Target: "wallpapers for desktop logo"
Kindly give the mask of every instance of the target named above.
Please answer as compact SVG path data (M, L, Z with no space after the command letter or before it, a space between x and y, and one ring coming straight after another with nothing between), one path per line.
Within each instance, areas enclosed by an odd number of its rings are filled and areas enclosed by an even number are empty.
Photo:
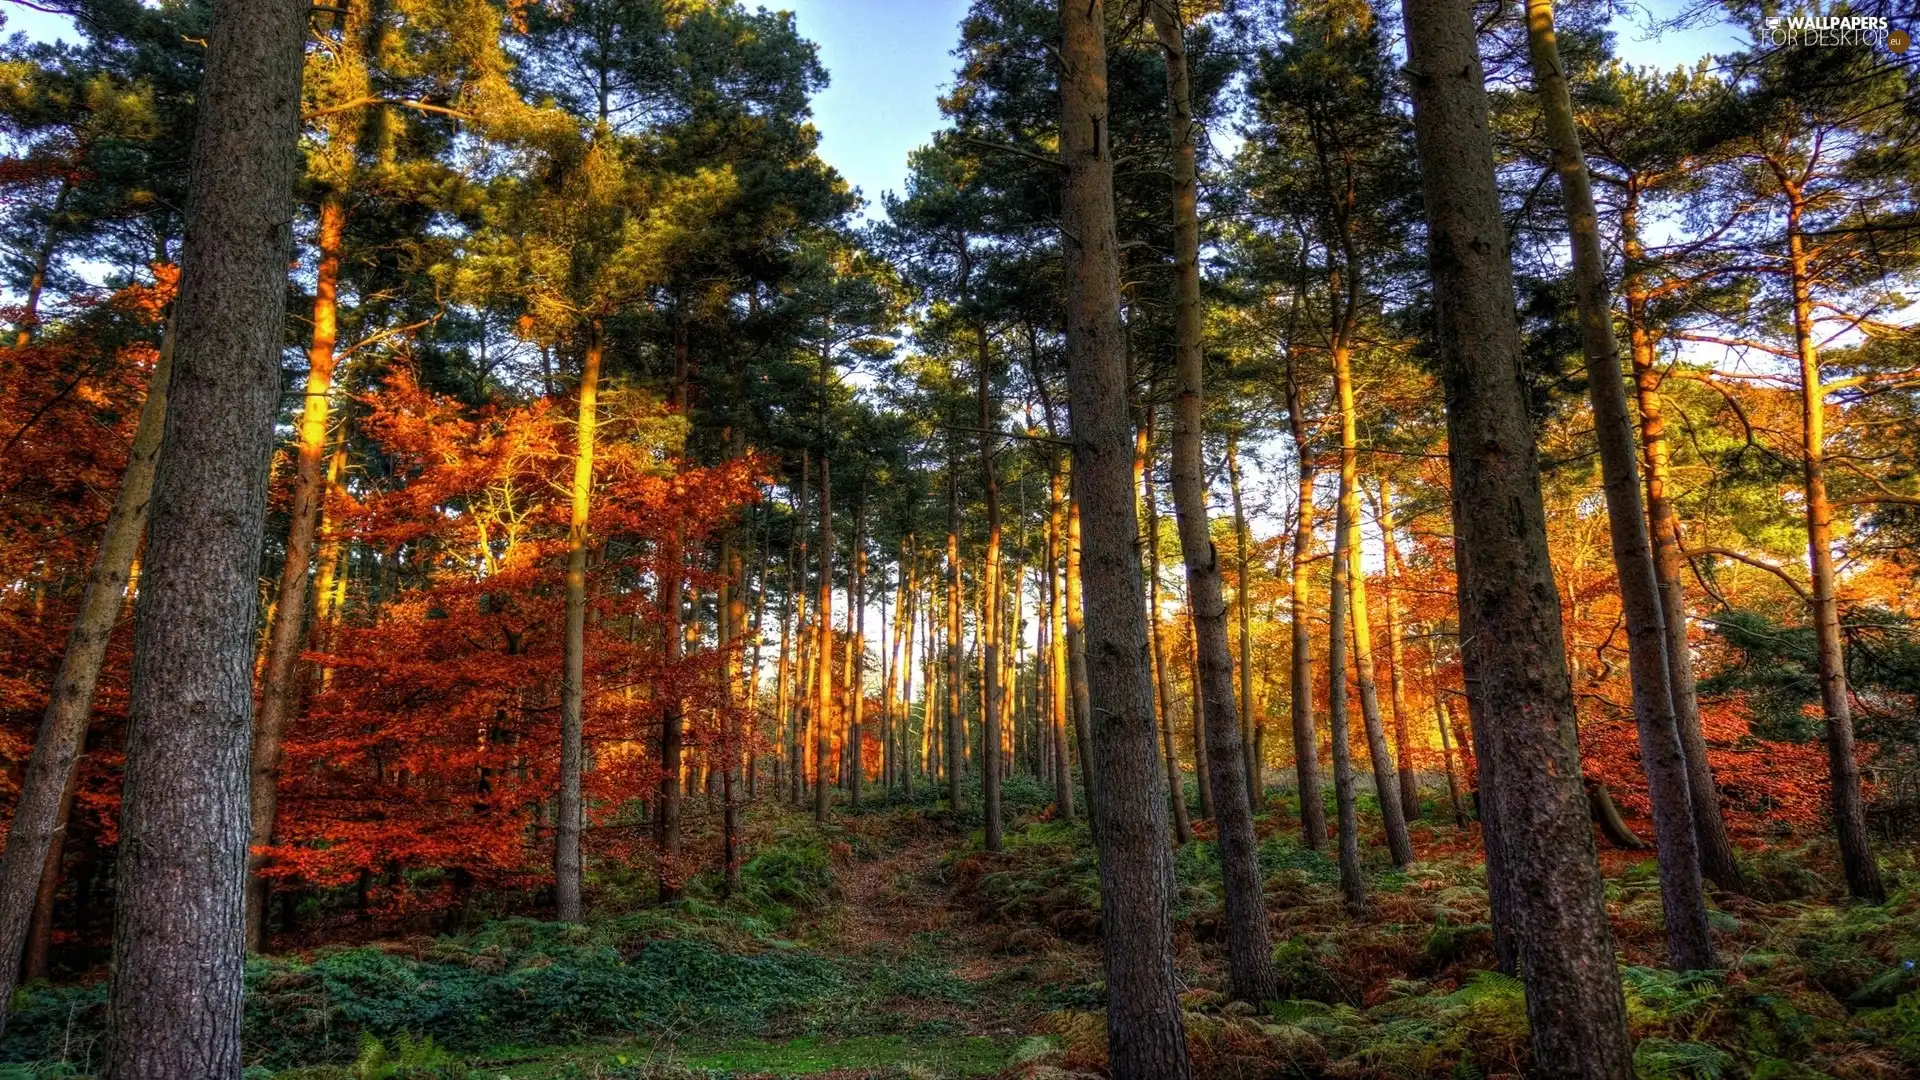
M1766 43L1776 47L1799 46L1862 46L1887 49L1897 54L1904 54L1911 45L1909 31L1893 28L1885 16L1814 16L1770 17L1765 20Z

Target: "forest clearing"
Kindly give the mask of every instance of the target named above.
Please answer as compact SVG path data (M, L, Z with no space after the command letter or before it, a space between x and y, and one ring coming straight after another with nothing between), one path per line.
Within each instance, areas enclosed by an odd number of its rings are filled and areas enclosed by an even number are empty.
M793 0L796 12L711 0L1 0L0 173L0 1080L694 1080L698 1078L1897 1080L1920 1072L1920 57L1891 1L1621 5L1575 0L950 0Z

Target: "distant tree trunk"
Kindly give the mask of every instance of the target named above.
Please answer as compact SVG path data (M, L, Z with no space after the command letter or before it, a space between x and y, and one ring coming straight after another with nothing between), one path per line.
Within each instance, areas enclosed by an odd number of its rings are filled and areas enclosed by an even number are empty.
M1083 533L1077 481L1069 472L1065 590L1068 651L1068 674L1076 747L1080 763L1090 831L1097 832L1101 818L1097 811L1098 778L1091 734L1091 697L1088 680L1083 587Z
M1866 831L1839 615L1833 555L1832 510L1825 477L1826 398L1814 328L1810 259L1806 249L1802 221L1806 206L1803 190L1787 181L1789 204L1787 231L1796 346L1801 369L1804 473L1812 592L1812 609L1823 709L1827 722L1831 806L1845 875L1852 896L1876 904L1884 903L1887 895Z
M1263 801L1265 782L1265 765L1259 754L1265 730L1255 717L1249 584L1250 580L1249 533L1243 500L1237 434L1230 434L1227 443L1227 459L1234 512L1237 574L1236 583L1236 607L1239 635L1239 709L1243 732L1243 747L1249 806L1257 813Z
M1547 540L1537 449L1526 405L1509 251L1496 181L1484 75L1477 53L1473 12L1466 0L1404 0L1419 168L1426 205L1436 313L1436 344L1448 415L1464 665L1487 735L1482 770L1491 766L1499 835L1489 846L1503 865L1488 870L1509 878L1525 978L1535 1073L1584 1080L1626 1080L1634 1075L1624 1006L1581 782L1574 703Z
M683 777L685 704L675 676L662 688L661 730L659 763L661 774L656 790L658 803L653 831L659 857L658 896L661 903L677 902L682 896L683 809L686 786ZM674 509L656 571L657 597L668 666L673 667L683 658L686 644L686 526L680 509ZM669 404L679 416L688 414L688 389L692 366L689 322L681 299L676 298L671 316L672 358Z
M1433 703L1436 726L1439 732L1448 787L1449 801L1456 827L1465 827L1467 819L1461 798L1460 784L1456 771L1449 729L1450 714L1445 702L1435 655L1437 647L1437 628L1430 628L1427 655L1428 672L1433 686Z
M21 316L18 323L15 348L24 348L30 344L39 320L39 307L61 233L67 207L74 189L72 172L68 171L62 177L39 244L34 254L29 281Z
M1101 0L1062 0L1060 149L1065 172L1061 218L1066 251L1066 332L1076 492L1083 517L1087 603L1086 644L1095 768L1103 794L1092 803L1097 813L1110 1068L1113 1080L1184 1080L1191 1075L1171 947L1173 869L1164 802L1150 795L1156 788L1155 729L1144 591L1136 546L1140 536L1130 471L1125 348L1118 307L1118 255L1113 192L1113 151L1109 137L1104 5Z
M1314 537L1314 493L1316 470L1302 412L1302 402L1293 356L1288 354L1286 390L1289 420L1298 466L1298 506L1290 558L1291 686L1291 720L1303 838L1306 848L1317 851L1326 843L1327 827L1318 761L1318 745L1314 709L1310 632L1311 604L1309 567Z
M39 884L49 864L56 869L98 680L113 629L121 614L145 524L166 417L174 338L170 321L130 450L123 480L96 551L25 772L0 861L0 1028L3 1032L30 925L34 920Z
M1410 820L1421 811L1416 772L1412 764L1412 751L1404 675L1404 645L1397 586L1402 569L1393 514L1391 484L1383 476L1379 483L1379 523L1385 546L1384 572L1386 623L1389 645L1390 680L1390 702L1398 768L1399 793L1404 814Z
M338 288L348 212L343 194L333 191L320 204L312 333L303 405L295 450L296 474L286 551L268 630L252 752L250 870L255 876L248 894L247 921L248 943L255 950L266 950L265 910L271 883L258 875L266 860L259 852L275 841L278 788L286 725L297 704L296 666L306 638L308 578L315 536L326 493L327 428L338 332Z
M106 1074L112 1080L240 1075L253 654L258 611L258 577L280 377L278 353L284 330L287 267L292 255L293 184L297 170L302 50L309 12L306 0L260 0L216 6L199 94L177 312L175 362L151 505L143 578L137 602L116 883L121 897L139 901L117 905Z
M1001 550L1002 528L999 484L993 461L993 430L998 421L992 391L989 339L983 323L976 326L980 456L987 520L987 543L983 561L981 642L983 670L982 709L982 791L984 807L984 846L989 852L1001 851L1003 827L1001 801L1001 747L1003 695L1001 652Z
M342 547L339 530L326 511L326 499L323 495L319 523L319 539L315 555L314 588L316 649L331 650L333 632L343 613L348 582L346 556ZM331 494L344 490L347 455L349 419L344 417L336 433L326 475L326 493ZM331 662L324 660L315 673L314 687L317 692L325 692L331 684L333 669Z
M830 464L827 454L823 452L820 463L819 498L818 609L817 613L818 643L816 651L817 672L814 703L814 815L816 822L825 824L830 816L833 784L832 753L833 666L832 661L832 561L834 550ZM823 386L826 360L823 356Z
M560 788L556 814L555 919L564 922L581 921L581 891L583 869L581 851L584 698L584 663L587 598L588 529L592 495L598 390L603 352L603 329L598 318L590 322L580 385L566 580L566 629L562 695ZM667 803L663 793L661 812L665 815Z
M864 546L864 495L856 504L849 595L853 627L850 644L852 661L848 685L851 706L847 753L849 760L849 805L859 808L864 774L863 750L865 629L865 599L864 577L866 561Z
M1335 539L1328 613L1329 628L1328 673L1331 752L1334 771L1338 837L1338 863L1341 888L1348 913L1357 917L1365 910L1367 899L1366 883L1360 866L1356 797L1351 756L1348 707L1347 669L1349 604L1353 594L1349 584L1354 561L1348 557L1349 547L1358 532L1350 526L1351 503L1343 497L1337 502Z
M1067 477L1057 457L1052 463L1049 480L1049 514L1046 538L1048 655L1048 690L1046 703L1056 811L1063 820L1072 821L1075 816L1072 772L1069 748L1070 683L1067 634L1067 608L1062 579L1062 563L1066 541Z
M1211 539L1203 453L1204 313L1201 290L1196 141L1198 129L1193 116L1184 27L1176 0L1152 0L1152 19L1166 61L1170 120L1174 151L1173 208L1176 291L1176 346L1178 378L1171 478L1187 579L1196 655L1195 698L1212 780L1213 807L1224 882L1230 976L1234 997L1257 1005L1275 997L1276 991L1252 809L1226 622L1227 609L1218 554ZM1242 548L1242 611L1244 615L1244 552Z
M1629 191L1621 227L1627 269L1623 281L1646 480L1647 507L1656 576L1661 594L1671 698L1687 764L1689 794L1703 875L1725 889L1743 893L1748 887L1734 857L1702 728L1691 649L1688 637L1680 521L1670 494L1669 457L1654 346L1647 319L1649 299L1641 263L1646 256L1638 235L1636 193Z
M1147 598L1145 611L1149 629L1157 724L1162 745L1166 783L1170 798L1175 842L1182 847L1192 840L1192 833L1183 780L1174 744L1168 661L1160 612L1160 581L1159 516L1152 458L1155 412L1150 390L1148 403L1142 411L1142 421L1136 426L1134 470L1144 512L1145 532L1142 539L1147 561Z
M794 628L798 645L791 716L782 715L788 727L789 799L796 807L803 802L805 781L803 736L805 728L804 716L810 707L810 687L811 670L807 650L808 633L806 612L807 592L805 577L807 560L806 504L810 481L810 456L802 450L802 474L799 487L793 492L794 507L792 529L796 546L790 549L789 589L795 608Z
M1342 448L1339 500L1342 533L1336 539L1335 561L1344 561L1344 585L1348 592L1355 674L1360 696L1364 731L1389 851L1396 866L1405 867L1414 857L1396 784L1395 766L1387 746L1379 701L1372 646L1368 594L1364 570L1359 496L1357 410L1353 387L1350 350L1342 341L1332 349L1337 398L1341 414ZM1344 672L1331 676L1336 683L1344 680Z
M1706 969L1716 965L1703 893L1686 758L1673 715L1663 605L1654 564L1619 353L1598 216L1555 33L1552 0L1527 0L1530 59L1565 203L1573 260L1573 279L1610 524L1610 537L1628 637L1634 713L1653 814L1670 962L1680 970Z
M962 787L963 739L960 722L964 626L960 574L958 469L950 448L949 469L947 560L946 647L945 765L950 809L957 814L963 807Z

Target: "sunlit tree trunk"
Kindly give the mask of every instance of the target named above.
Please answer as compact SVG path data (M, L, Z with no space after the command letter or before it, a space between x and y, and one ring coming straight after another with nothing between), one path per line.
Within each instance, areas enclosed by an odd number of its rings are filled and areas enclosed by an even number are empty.
M336 433L326 475L326 490L320 510L319 539L315 554L314 586L316 647L323 650L331 649L333 632L344 612L348 580L346 553L341 542L340 529L327 512L325 497L345 490L349 419L344 417ZM332 683L333 667L329 661L321 663L316 674L315 688L324 693Z
M851 698L846 753L849 760L849 804L857 808L860 804L864 774L863 751L865 627L865 576L864 497L856 504L849 598L851 607L850 668L848 679L848 692Z
M796 807L803 802L805 781L804 748L805 715L809 710L811 668L808 655L807 590L805 575L808 551L806 507L810 482L810 456L802 450L802 469L799 487L793 491L794 508L792 529L797 548L790 552L789 588L796 611L794 629L798 646L790 715L782 715L787 727L787 746L789 766L789 799Z
M1355 674L1360 697L1363 726L1389 851L1396 865L1404 867L1414 858L1397 787L1394 763L1387 746L1379 702L1363 554L1359 492L1357 407L1354 396L1350 348L1340 341L1331 349L1342 432L1342 451L1339 492L1341 532L1336 538L1335 561L1345 563L1335 571L1345 570L1344 586L1348 591ZM1343 681L1344 673L1330 676L1337 683Z
M1552 0L1527 0L1530 60L1566 208L1573 259L1573 280L1610 525L1610 536L1629 644L1632 694L1643 767L1648 780L1655 830L1670 963L1682 970L1713 968L1714 952L1707 921L1685 754L1674 718L1663 607L1654 564L1619 353L1598 216L1556 39Z
M1082 525L1077 483L1069 471L1065 589L1069 689L1076 748L1080 764L1090 830L1098 830L1101 818L1097 811L1098 789L1097 763L1093 752L1091 730L1091 696L1088 682L1083 585L1083 552Z
M1344 496L1338 500L1328 615L1329 626L1328 673L1331 753L1334 773L1338 840L1338 860L1340 883L1348 914L1358 916L1366 909L1367 890L1359 859L1357 811L1349 728L1347 674L1349 604L1354 594L1349 585L1354 562L1347 554L1357 531L1351 525L1352 505Z
M1288 355L1286 392L1290 427L1296 453L1298 477L1295 528L1290 554L1290 597L1291 647L1290 662L1292 738L1304 844L1308 849L1318 851L1326 844L1327 828L1318 760L1318 741L1314 711L1310 618L1312 601L1309 571L1314 539L1314 495L1316 467L1302 412L1302 400L1292 355Z
M0 1032L4 1028L41 881L48 867L56 869L97 685L113 629L121 614L145 527L166 417L174 337L170 320L131 446L123 479L96 551L23 777L0 862Z
M1166 785L1171 803L1174 841L1183 846L1192 840L1192 832L1182 776L1175 748L1169 684L1170 675L1160 610L1160 562L1157 494L1153 480L1152 455L1155 410L1150 400L1136 428L1134 459L1135 489L1140 495L1145 531L1141 542L1145 549L1147 570L1146 615L1151 647L1150 653L1158 729L1162 747Z
M1435 654L1438 647L1437 627L1429 627L1428 647L1426 651L1428 672L1433 688L1432 700L1436 727L1439 733L1447 782L1450 806L1456 827L1465 827L1467 820L1463 805L1450 734L1450 711L1447 707Z
M1383 579L1386 627L1388 636L1390 672L1390 698L1401 806L1407 819L1411 820L1419 812L1420 804L1417 778L1412 763L1412 750L1404 674L1405 655L1397 585L1402 569L1393 511L1391 483L1383 477L1379 483L1379 524L1384 542L1385 554Z
M1239 710L1243 733L1246 780L1250 808L1257 812L1263 800L1265 784L1265 764L1260 755L1264 733L1263 725L1256 719L1252 657L1249 534L1243 499L1237 434L1230 434L1227 443L1227 458L1234 517L1237 571L1235 604L1239 634Z
M1572 1080L1626 1080L1634 1075L1625 1012L1581 777L1572 689L1567 670L1559 602L1548 551L1537 448L1526 404L1511 263L1496 180L1487 91L1477 50L1475 17L1467 0L1403 0L1417 147L1434 281L1436 352L1447 406L1464 670L1485 739L1482 774L1490 767L1499 838L1489 845L1489 875L1507 878L1523 970L1535 1073Z
M962 807L962 766L964 759L963 734L961 728L961 690L963 675L963 614L960 573L958 470L950 448L949 469L947 559L946 642L945 766L950 810L958 814Z
M1654 568L1661 595L1671 700L1686 759L1689 792L1702 873L1721 887L1738 892L1747 888L1733 853L1701 723L1685 601L1681 525L1672 498L1663 403L1653 341L1648 322L1648 297L1637 220L1637 192L1628 190L1621 227L1626 266L1623 287L1638 410Z
M1785 185L1789 199L1787 233L1795 342L1801 371L1804 475L1812 593L1812 611L1829 761L1830 799L1844 873L1852 896L1877 904L1885 902L1886 892L1866 831L1859 767L1856 755L1833 555L1832 510L1825 475L1826 394L1814 332L1811 274L1802 221L1807 206L1802 189L1788 181Z
M832 637L832 561L834 550L830 462L824 452L820 460L818 525L819 529L817 626L818 640L816 655L817 670L814 703L814 818L824 824L830 816L833 783L832 744L834 687ZM823 358L823 385L825 363Z
M1092 803L1097 813L1110 1072L1114 1080L1184 1080L1191 1075L1171 945L1173 871L1164 803L1155 797L1154 711L1138 545L1140 533L1130 468L1127 405L1129 382L1118 304L1119 281L1113 186L1113 148L1109 137L1105 13L1102 0L1062 0L1060 152L1064 169L1062 227L1066 256L1065 315L1076 494L1083 514L1087 661L1095 769L1103 794Z
M582 917L581 900L582 870L581 849L584 700L584 669L589 519L592 495L598 390L603 352L603 330L598 319L591 321L580 384L566 578L566 621L562 694L560 792L557 806L555 916L561 922L578 922ZM663 795L660 813L667 812Z
M278 785L286 727L297 701L296 666L307 632L307 596L315 536L326 493L327 434L338 330L338 290L347 214L344 195L330 191L320 204L313 325L303 403L295 450L296 476L284 562L269 624L252 751L250 869L256 876L249 891L247 913L249 946L263 951L266 943L264 911L272 889L269 882L257 876L265 861L260 851L274 842L278 803Z
M258 614L258 579L280 373L298 145L302 53L310 12L306 0L218 4L208 38L193 147L166 428L157 463L135 626L116 877L118 896L139 900L117 905L105 1075L113 1080L240 1076L253 655Z
M1072 771L1069 749L1070 682L1067 634L1067 608L1061 572L1066 536L1067 477L1057 458L1052 463L1049 480L1049 514L1046 540L1048 643L1048 684L1047 717L1049 726L1056 811L1063 820L1072 821L1075 816Z
M982 760L982 791L984 807L984 844L987 851L1001 850L1003 825L1001 803L1003 682L1001 638L1001 557L1002 528L999 481L993 460L994 447L991 432L998 423L992 391L989 341L984 324L975 327L977 337L978 419L981 432L979 453L985 497L987 536L982 579L980 641L982 650L983 680L981 707L983 727Z

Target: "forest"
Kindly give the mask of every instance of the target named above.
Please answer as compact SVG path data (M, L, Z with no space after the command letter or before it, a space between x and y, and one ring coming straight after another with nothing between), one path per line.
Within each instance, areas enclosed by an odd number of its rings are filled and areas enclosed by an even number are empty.
M0 1080L695 1080L701 1078L1895 1080L1920 1074L1920 63L1895 0L975 0L955 27L938 118L895 191L862 191L827 161L815 109L832 76L803 16L736 0L6 0L0 16L59 15L69 35L0 34L0 1027ZM1714 33L1697 63L1647 64L1625 12L1661 34Z

